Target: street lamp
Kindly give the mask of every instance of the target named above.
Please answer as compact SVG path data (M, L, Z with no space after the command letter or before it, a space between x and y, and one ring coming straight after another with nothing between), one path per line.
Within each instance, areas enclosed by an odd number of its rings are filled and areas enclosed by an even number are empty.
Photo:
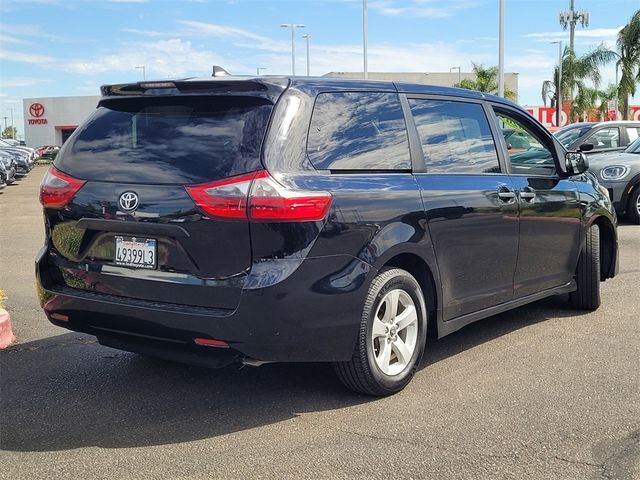
M310 76L310 57L309 53L310 47L310 41L311 35L309 34L304 34L306 35L302 35L302 38L306 39L306 72L307 76Z
M297 24L291 23L289 24L281 24L280 27L285 28L291 28L291 41L292 61L292 75L295 75L295 28L305 28L305 24Z
M141 65L143 66L136 66L135 69L142 69L143 76L143 80L146 80L146 70L145 65Z
M256 68L257 76L260 76L261 74L261 70L265 70L268 68L266 67L258 67Z
M499 0L499 39L498 72L498 96L504 97L504 55L505 43L504 39L505 21L505 0Z
M460 84L461 80L461 67L459 66L453 66L455 67L450 67L449 72L456 70L458 71L458 84Z
M552 42L550 43L559 45L558 70L558 80L556 86L556 125L559 129L561 126L562 96L562 74L563 52L563 43L561 40Z
M364 79L368 79L368 69L367 46L367 5L366 0L362 0L362 7L363 29L363 75Z

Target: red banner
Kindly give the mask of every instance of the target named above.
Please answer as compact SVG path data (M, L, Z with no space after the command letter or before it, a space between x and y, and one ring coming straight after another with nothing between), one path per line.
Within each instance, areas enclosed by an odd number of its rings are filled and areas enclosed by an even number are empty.
M534 106L536 107L524 107L528 112L537 119L547 128L550 130L557 130L556 121L556 109L552 107ZM640 121L640 106L630 106L630 111L629 120ZM564 109L561 113L561 127L568 124L568 111ZM590 121L602 121L599 115L597 116L593 116L588 119ZM616 119L620 120L623 119L619 111ZM610 118L606 118L603 120L610 120Z

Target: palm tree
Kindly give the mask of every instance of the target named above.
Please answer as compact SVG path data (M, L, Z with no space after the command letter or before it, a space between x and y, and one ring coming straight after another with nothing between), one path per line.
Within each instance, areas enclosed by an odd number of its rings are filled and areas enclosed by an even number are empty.
M601 45L592 51L581 56L577 56L570 48L565 48L562 57L562 98L570 101L575 94L580 97L580 104L576 105L576 100L571 102L570 118L574 118L584 114L587 100L595 98L589 90L598 88L601 80L599 67L615 59L615 53ZM542 89L543 102L546 104L547 99L551 97L553 102L555 102L558 80L558 66L555 66L553 74L553 80L547 80L543 82ZM593 88L587 87L587 81L592 84ZM553 91L553 97L550 96Z
M598 90L598 97L600 100L600 104L598 110L600 115L600 119L603 120L607 118L608 112L608 103L613 100L618 96L618 87L614 84L610 84L603 90Z
M476 80L465 79L455 84L454 87L470 89L493 94L497 94L498 88L498 84L497 80L498 74L498 67L485 67L481 64L472 63L472 70L476 77ZM505 87L504 97L516 101L516 93Z
M636 85L640 80L640 9L634 13L634 14L627 25L621 29L618 35L616 45L618 51L616 55L618 59L616 66L621 72L621 76L618 88L618 94L621 104L623 118L627 121L629 114L629 96L635 95L636 91Z

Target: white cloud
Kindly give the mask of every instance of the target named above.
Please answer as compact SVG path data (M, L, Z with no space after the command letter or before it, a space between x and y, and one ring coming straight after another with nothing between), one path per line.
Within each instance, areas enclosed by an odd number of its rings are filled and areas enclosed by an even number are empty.
M410 3L391 0L372 1L369 5L370 8L379 12L380 14L388 16L404 16L430 18L443 18L452 16L458 11L478 6L477 2L448 0L448 2L437 2L434 0L414 0Z
M2 76L2 88L13 88L26 87L44 83L48 83L53 80L31 77L14 77Z
M55 60L52 56L28 53L12 51L4 49L0 49L0 59L4 60L24 63L43 64L47 64L52 62Z
M191 42L178 39L169 39L155 42L137 43L134 48L126 44L118 51L91 59L65 62L61 65L62 69L75 73L90 75L119 72L130 72L133 77L136 66L145 65L148 78L155 78L178 77L193 74L208 74L212 65L227 65L231 68L238 67L236 63L213 52L195 48Z
M1 33L0 34L0 46L3 42L4 43L27 44L28 42L25 41L16 37L11 36Z
M606 41L615 41L616 34L624 27L622 26L615 28L605 28L583 29L579 29L575 31L575 35L576 39L588 39ZM569 31L560 32L556 31L554 32L537 32L525 34L524 37L537 39L537 41L556 41L560 40L569 41Z

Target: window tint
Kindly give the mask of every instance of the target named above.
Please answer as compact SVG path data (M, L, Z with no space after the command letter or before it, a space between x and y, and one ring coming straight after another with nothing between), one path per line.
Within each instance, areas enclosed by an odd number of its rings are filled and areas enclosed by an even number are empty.
M542 140L521 120L506 113L497 111L496 115L499 121L505 140L510 161L514 169L515 173L531 170L533 168L550 168L555 169L555 165L552 153Z
M83 179L109 181L171 183L200 183L260 169L260 148L272 107L268 101L262 98L222 96L218 97L190 97L115 99L104 103L74 134L65 144L56 161L56 165L64 171Z
M398 95L390 93L339 92L341 93L322 93L317 96L312 117L308 141L308 155L313 165L318 169L345 170L410 170L411 166L405 122Z
M592 128L591 124L583 126L573 126L565 127L554 134L554 135L560 142L565 148L569 148L576 140L586 134Z
M455 101L447 101L424 99L411 99L409 102L421 142L428 173L499 173L500 169L496 148L485 113L481 105Z
M633 142L640 137L640 127L627 127L627 134L629 139L629 143Z
M619 131L617 127L613 127L609 128L604 128L597 131L592 135L585 140L585 143L589 143L593 144L595 149L600 149L615 148L619 147L620 143L619 135Z

